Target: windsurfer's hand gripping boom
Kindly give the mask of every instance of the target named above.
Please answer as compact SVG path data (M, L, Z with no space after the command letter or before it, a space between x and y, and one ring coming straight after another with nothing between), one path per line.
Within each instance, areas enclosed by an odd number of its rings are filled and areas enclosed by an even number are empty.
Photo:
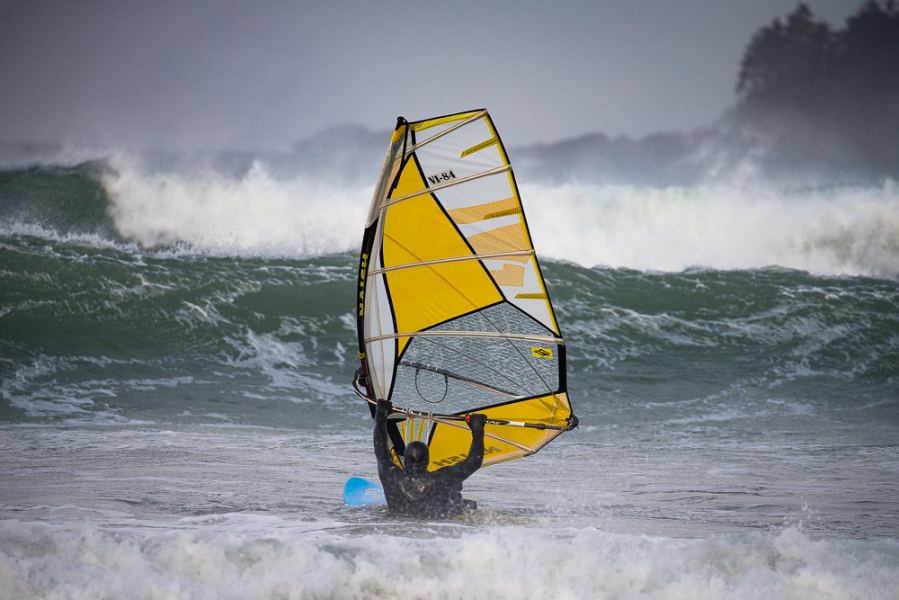
M476 413L466 415L465 420L469 426L473 433L483 433L485 425L487 422L487 417L483 414Z

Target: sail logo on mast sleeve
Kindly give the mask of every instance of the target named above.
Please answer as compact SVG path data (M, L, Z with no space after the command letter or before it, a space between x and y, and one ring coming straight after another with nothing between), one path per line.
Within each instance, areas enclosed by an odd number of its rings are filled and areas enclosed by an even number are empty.
M364 316L364 312L365 286L367 266L368 257L368 253L362 253L360 260L358 291L358 316L360 317Z

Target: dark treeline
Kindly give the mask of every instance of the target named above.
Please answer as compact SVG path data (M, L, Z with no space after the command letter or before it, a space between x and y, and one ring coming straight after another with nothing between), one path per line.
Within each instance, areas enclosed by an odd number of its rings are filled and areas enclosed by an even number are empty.
M776 168L775 161L783 161L785 167L818 167L838 172L855 171L869 175L896 176L899 172L899 11L894 0L883 3L872 0L867 2L839 30L816 18L806 4L801 4L784 19L778 18L755 34L744 53L736 86L739 101L732 117L736 123L747 127L769 143L768 169Z
M639 140L595 134L515 151L519 165L538 177L658 185L684 185L731 178L759 177L792 183L863 183L899 177L899 11L894 0L864 2L839 30L818 19L804 3L787 16L776 18L752 37L745 50L736 80L737 104L709 127L686 133L654 134Z
M734 107L707 127L687 132L662 132L639 139L595 133L551 143L509 149L522 180L569 181L656 185L691 185L699 183L760 178L788 184L869 183L889 178L899 181L899 11L895 0L865 1L840 29L818 19L804 3L760 29L749 41L735 75L737 99ZM291 152L219 152L213 166L228 172L245 173L258 159L278 177L304 173L343 182L369 182L376 176L383 157L388 131L371 132L362 126L337 126L297 142ZM21 165L61 153L58 148L0 143L0 165ZM194 165L180 156L161 152L149 156L160 169L193 169Z

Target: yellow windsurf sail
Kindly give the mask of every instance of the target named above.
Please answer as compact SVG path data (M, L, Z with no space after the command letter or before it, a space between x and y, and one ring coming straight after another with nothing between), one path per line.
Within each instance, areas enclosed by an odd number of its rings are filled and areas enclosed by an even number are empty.
M392 445L400 455L404 444L416 439L429 443L432 470L463 460L472 440L463 415L476 412L487 415L484 465L493 464L531 454L577 423L568 399L565 372L565 347L534 250L511 166L494 124L485 109L412 122L398 118L368 215L360 259L357 305L357 326L366 400L389 399L397 411L390 428Z

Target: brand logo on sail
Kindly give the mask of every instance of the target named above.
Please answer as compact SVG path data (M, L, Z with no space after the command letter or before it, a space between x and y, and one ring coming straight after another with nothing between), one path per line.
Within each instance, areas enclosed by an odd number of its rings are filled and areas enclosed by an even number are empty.
M448 170L434 175L427 176L428 182L433 185L446 182L456 178L456 176L452 170Z
M438 468L455 464L464 460L467 456L467 454L459 454L455 455L449 456L437 461L432 463ZM484 448L484 455L492 454L501 451L500 447L493 446L489 446Z
M537 358L549 359L553 359L553 354L551 349L542 347L531 347L531 351L533 356Z

